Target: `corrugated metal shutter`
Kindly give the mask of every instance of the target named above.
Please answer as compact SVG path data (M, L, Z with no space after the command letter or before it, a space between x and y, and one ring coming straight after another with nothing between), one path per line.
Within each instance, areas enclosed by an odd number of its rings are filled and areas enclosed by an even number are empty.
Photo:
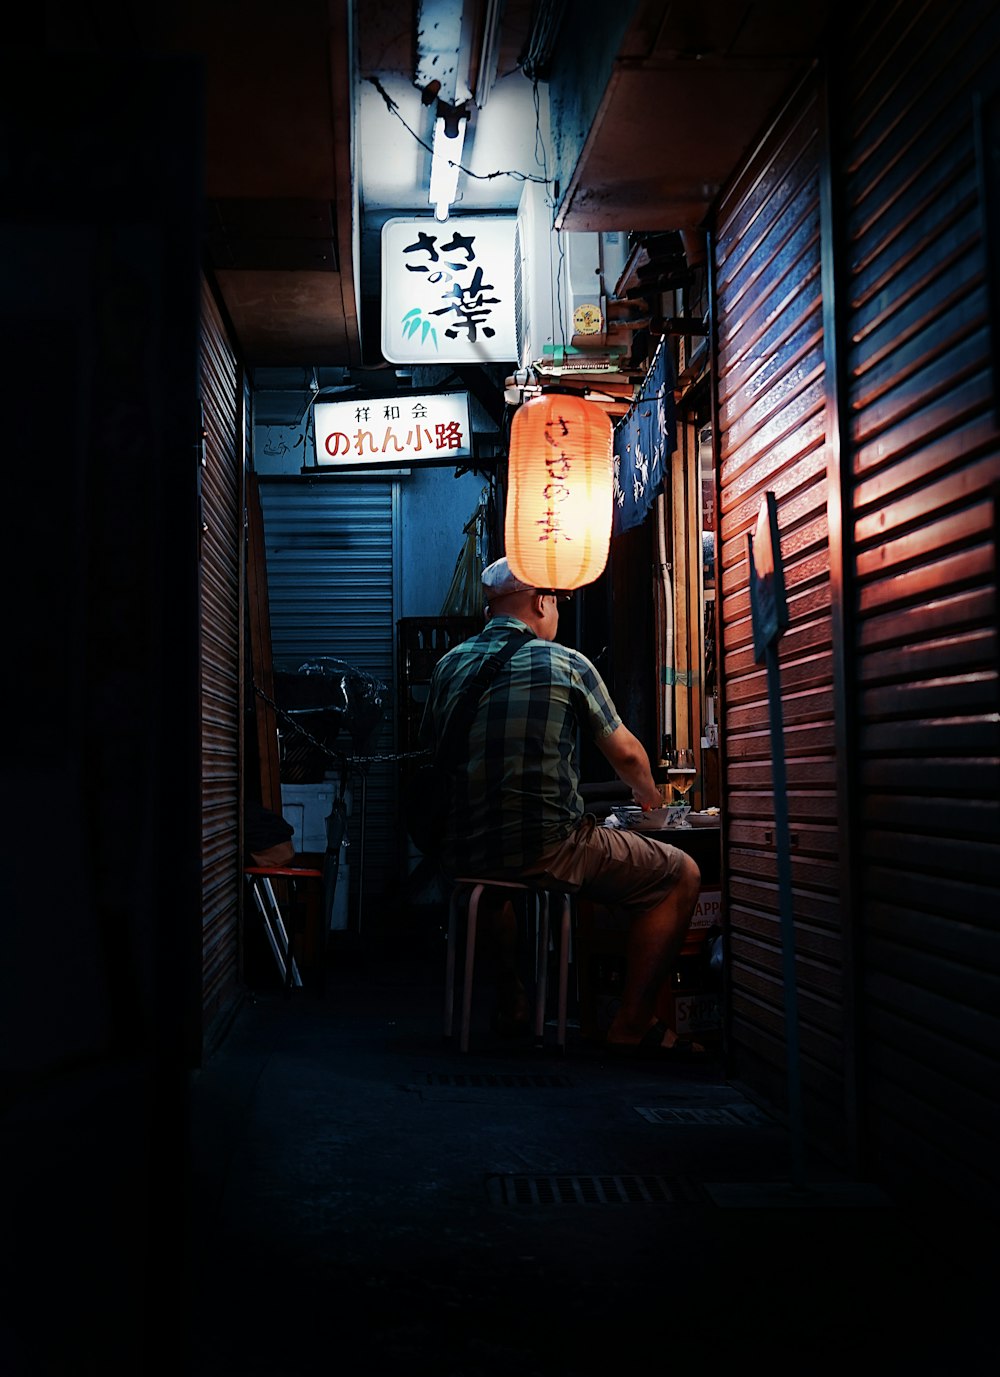
M327 482L260 480L273 660L336 657L380 681L386 687L387 710L365 754L390 756L393 751L393 716L388 699L394 684L395 596L394 516L397 484L386 479ZM351 771L352 811L348 829L350 845L350 914L353 927L399 883L399 848L396 827L397 764L387 760ZM349 754L353 744L343 731L334 748ZM335 778L338 764L330 761L330 770Z
M997 1090L1000 1080L1000 951L995 923L1000 901L1000 817L998 811L996 489L1000 468L988 322L986 263L973 133L973 93L999 95L1000 17L996 5L926 6L914 21L900 25L898 6L871 5L851 37L844 98L851 129L847 161L848 375L851 429L846 455L856 559L859 856L864 960L861 1011L865 1047L864 1110L872 1162L898 1184L943 1177L971 1199L996 1202Z
M202 822L203 830L203 1007L206 1026L226 1010L237 995L239 962L240 875L239 864L240 776L240 708L242 497L241 377L220 316L207 284L202 287L202 348L200 380L204 435L201 487L202 524L201 571Z
M787 760L803 1110L806 1132L836 1152L846 1152L844 1107L843 948L839 894L831 601L827 509L827 432L820 252L819 125L814 82L799 94L719 203L714 234L714 316L718 324L719 623L726 828L726 907L730 924L728 1038L735 1073L778 1107L786 1102L784 997L766 672L754 662L749 601L746 539L768 488L776 494L791 622L778 647Z

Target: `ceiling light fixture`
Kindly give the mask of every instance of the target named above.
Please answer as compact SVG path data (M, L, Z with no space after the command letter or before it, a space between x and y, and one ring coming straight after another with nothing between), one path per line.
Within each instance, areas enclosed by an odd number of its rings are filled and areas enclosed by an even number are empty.
M435 218L440 221L447 220L450 206L456 197L458 179L468 118L464 108L452 106L439 100L435 121L429 193L429 203L435 207Z

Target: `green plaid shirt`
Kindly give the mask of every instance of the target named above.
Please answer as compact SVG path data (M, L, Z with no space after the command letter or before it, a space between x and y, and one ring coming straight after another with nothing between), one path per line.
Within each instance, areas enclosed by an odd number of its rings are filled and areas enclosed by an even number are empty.
M532 637L524 623L513 617L493 617L484 631L449 650L435 668L419 733L423 745L436 747L465 684L487 655L513 634L525 635L525 642L503 668L478 705L465 754L459 751L452 810L445 841L445 863L452 873L518 872L568 836L585 812L579 788L578 730L596 742L614 731L622 722L600 676L589 660L574 649Z

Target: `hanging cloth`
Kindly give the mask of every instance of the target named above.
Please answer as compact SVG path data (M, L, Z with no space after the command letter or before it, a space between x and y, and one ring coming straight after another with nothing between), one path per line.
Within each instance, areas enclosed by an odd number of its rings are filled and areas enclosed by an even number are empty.
M676 450L676 426L673 367L666 345L667 336L662 336L637 400L614 429L613 458L614 471L612 535L617 536L641 524L663 488L671 454Z
M483 565L480 550L480 534L485 512L485 492L473 515L463 528L465 538L457 559L452 579L444 599L441 611L442 616L478 617L481 613L483 598L481 576Z

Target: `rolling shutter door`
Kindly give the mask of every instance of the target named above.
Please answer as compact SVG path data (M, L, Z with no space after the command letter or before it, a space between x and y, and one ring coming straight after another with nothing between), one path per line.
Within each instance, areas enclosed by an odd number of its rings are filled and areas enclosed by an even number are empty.
M200 380L204 434L201 473L201 566L200 571L202 747L203 917L203 1013L206 1026L226 1010L236 997L239 968L240 871L239 866L240 776L240 706L242 497L241 382L238 367L210 289L202 285L202 350Z
M877 3L850 37L845 109L851 128L846 170L850 437L845 451L855 552L859 854L864 962L861 1013L866 1053L863 1093L869 1152L876 1169L900 1185L933 1177L954 1180L971 1199L996 1202L996 1086L1000 1081L1000 956L996 928L1000 866L998 799L996 504L1000 466L988 318L986 256L973 134L974 95L997 102L1000 14L994 4L928 7L916 21L900 26L898 8Z
M397 484L381 480L323 482L267 480L260 480L273 660L305 660L316 656L335 657L382 682L386 691L384 716L364 754L390 756L393 750L393 716L390 699L394 674L395 604L394 516ZM392 761L379 761L351 771L352 809L348 827L350 876L350 920L352 925L398 884L399 848L396 830L396 785L398 766ZM332 748L351 756L353 748L349 734L343 730ZM330 759L328 772L336 779L338 763Z
M833 1152L846 1152L844 1100L843 947L840 910L831 602L827 504L827 417L821 279L818 109L815 82L809 81L718 203L713 256L717 350L720 578L718 602L727 834L726 904L730 928L729 1036L735 1074L776 1107L787 1101L782 960L766 671L754 661L746 546L766 489L776 494L791 625L778 644L787 764L803 1111L806 1135L821 1139Z

